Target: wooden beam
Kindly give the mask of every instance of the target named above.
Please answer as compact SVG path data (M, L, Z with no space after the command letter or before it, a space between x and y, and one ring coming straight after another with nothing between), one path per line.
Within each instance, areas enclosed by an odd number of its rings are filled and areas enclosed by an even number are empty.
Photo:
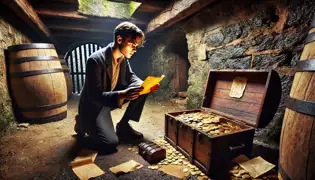
M161 11L164 7L164 4L157 2L159 1L155 1L150 3L149 2L145 2L140 5L136 11L145 12L157 12Z
M48 9L52 11L77 11L79 9L79 5L77 4L67 3L63 2L47 1L46 2L36 3L32 3L32 5L35 10L40 9Z
M98 43L104 45L104 46L113 41L111 40L113 39L88 39L72 38L65 38L67 39L60 37L56 39L61 43L59 44L65 47L69 46L70 44L79 43L84 43L82 42L91 43Z
M214 2L216 0L180 0L176 1L171 4L166 8L157 16L149 22L147 29L147 33L160 30L163 28L166 28L178 22L195 13L210 4Z
M61 19L78 20L89 22L106 23L115 23L117 24L121 22L125 21L125 20L117 18L100 17L81 15L79 12L75 11L54 11L47 9L37 9L36 11L40 17L49 18ZM134 18L130 20L129 21L137 25L143 25L147 23L141 21Z
M42 37L46 38L52 42L54 43L55 42L51 36L51 35L48 29L38 16L33 8L27 0L3 0L2 2L7 6L25 22L34 30L39 33Z
M79 1L77 0L51 0L49 1L55 2L59 2L73 4L79 4Z
M112 34L113 32L113 28L112 30L105 28L89 27L88 25L86 26L77 27L71 26L67 26L53 25L49 25L47 26L52 32L55 31L66 31L70 32L72 31L77 32L75 31L80 32L84 32L88 33L90 32L105 33Z
M59 2L73 4L79 4L78 0L49 0L48 3L53 2ZM46 0L46 2L43 2L43 0L28 0L33 4L35 4L39 2L40 3L45 3L48 1Z
M61 28L68 29L72 29L77 30L75 29L90 30L97 30L107 32L113 32L114 28L117 26L118 22L113 23L109 21L110 22L106 22L102 21L103 22L96 21L92 22L88 20L76 20L62 19L50 17L42 17L42 18L46 25L49 29L56 29Z
M54 29L56 30L52 30L51 32L54 37L73 37L83 39L112 39L113 36L112 33L100 32L99 31L93 32L85 30L72 30L58 29Z
M102 39L96 38L88 38L70 37L56 37L56 39L59 43L59 44L58 48L61 49L61 53L64 54L68 51L70 46L73 46L74 44L89 43L97 43L102 45L105 46L109 43L112 42L112 39L108 39L104 38Z
M153 13L145 12L137 11L132 15L133 17L145 22L149 23L149 21L153 19L156 15L157 14L159 13L157 12L158 13ZM144 29L145 29L147 25L145 25Z

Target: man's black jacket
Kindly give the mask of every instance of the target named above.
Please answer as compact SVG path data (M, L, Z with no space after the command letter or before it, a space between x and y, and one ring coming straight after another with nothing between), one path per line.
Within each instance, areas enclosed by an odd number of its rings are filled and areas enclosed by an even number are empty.
M120 107L120 103L117 90L121 90L130 87L141 86L142 80L140 79L133 73L128 60L126 58L121 62L119 75L116 87L114 91L111 91L112 67L112 49L113 43L111 43L106 47L101 49L92 54L89 58L86 65L86 73L85 82L81 94L79 105L79 113L82 125L89 129L94 125L96 119L103 106L108 107L113 109Z

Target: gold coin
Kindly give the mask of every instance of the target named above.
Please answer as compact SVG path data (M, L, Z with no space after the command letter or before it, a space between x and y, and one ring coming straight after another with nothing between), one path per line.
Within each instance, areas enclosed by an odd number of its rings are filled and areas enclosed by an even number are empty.
M241 174L241 175L246 173L246 171L245 170L241 170L240 169L239 174Z
M189 169L185 168L184 167L183 172L187 173L185 172L188 172L188 170Z
M238 174L239 172L239 170L236 169L229 171L234 174Z
M242 179L250 179L252 177L250 175L246 174L244 175L242 175Z
M152 165L147 167L150 169L156 169L160 168L156 165Z

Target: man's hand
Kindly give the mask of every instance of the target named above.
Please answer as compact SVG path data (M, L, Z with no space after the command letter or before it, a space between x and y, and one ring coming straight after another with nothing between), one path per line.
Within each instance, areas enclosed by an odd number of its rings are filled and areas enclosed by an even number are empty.
M159 83L157 84L150 89L151 92L156 92L159 88L160 87Z
M120 97L125 99L128 100L133 100L138 98L139 97L139 93L143 90L143 87L139 86L141 87L131 87L127 89L120 91L119 90L119 95Z

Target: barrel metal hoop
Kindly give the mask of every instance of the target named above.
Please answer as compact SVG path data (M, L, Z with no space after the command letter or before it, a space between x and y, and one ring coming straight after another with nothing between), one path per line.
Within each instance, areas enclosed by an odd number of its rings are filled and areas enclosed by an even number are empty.
M296 69L296 72L315 72L315 59L309 59L307 60L303 60L298 62Z
M63 72L65 73L69 73L69 70L68 69L64 69Z
M45 123L52 122L56 121L61 120L67 117L67 111L63 112L61 112L61 113L46 117L36 118L23 118L23 120L30 123L31 124L41 124Z
M307 101L300 100L296 99L290 97L287 102L286 104L287 108L288 108L299 113L307 114L308 115L315 116L315 102Z
M60 103L59 104L47 105L40 106L27 108L20 108L20 111L25 112L43 111L51 110L52 109L59 108L66 105L67 104L67 100L66 102Z
M286 172L282 167L280 163L279 162L278 169L279 167L279 172L283 180L292 180L292 179Z
M10 62L12 64L18 64L26 62L37 61L59 61L59 58L55 56L36 56L32 57L27 57L19 58L11 59Z
M305 44L311 43L311 42L315 41L315 33L312 33L308 34L305 40Z
M16 45L8 47L8 51L10 52L14 52L22 50L31 49L55 49L55 46L53 44L41 43L33 43L31 44L26 44Z
M21 72L17 72L9 74L12 76L10 77L24 77L33 76L37 75L44 74L54 73L63 72L63 69L59 68L57 68L55 69L38 70L31 71Z

